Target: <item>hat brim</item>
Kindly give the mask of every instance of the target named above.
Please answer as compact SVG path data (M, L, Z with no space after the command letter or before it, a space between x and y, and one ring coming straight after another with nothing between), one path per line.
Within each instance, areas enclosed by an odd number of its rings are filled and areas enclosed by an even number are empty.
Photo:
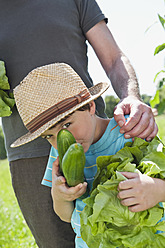
M16 141L11 144L11 146L12 148L20 146L30 142L31 141L35 140L37 138L43 133L62 119L73 112L85 105L91 101L96 99L101 95L108 89L109 85L108 83L99 83L93 86L94 87L89 88L89 92L90 92L91 96L90 98L78 104L65 112L61 114L49 121L34 132L33 133L29 132L26 134L17 139Z

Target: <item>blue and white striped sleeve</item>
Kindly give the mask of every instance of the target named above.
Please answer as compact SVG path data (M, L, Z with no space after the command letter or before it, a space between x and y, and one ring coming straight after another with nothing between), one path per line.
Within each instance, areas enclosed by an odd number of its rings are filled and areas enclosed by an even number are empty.
M49 187L52 187L52 167L53 163L57 158L58 154L57 150L53 147L51 147L51 148L48 161L44 176L42 180L41 184Z

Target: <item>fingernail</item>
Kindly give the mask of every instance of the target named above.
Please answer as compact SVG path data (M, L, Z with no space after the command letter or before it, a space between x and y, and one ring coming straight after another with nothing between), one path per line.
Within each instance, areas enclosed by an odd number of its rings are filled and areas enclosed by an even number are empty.
M121 128L124 124L124 122L123 121L119 121L118 124Z
M120 130L120 133L123 134L124 132L124 130Z
M79 185L79 189L80 189L84 186L83 185L81 182Z
M126 134L123 136L127 139L129 139L131 136L127 134Z

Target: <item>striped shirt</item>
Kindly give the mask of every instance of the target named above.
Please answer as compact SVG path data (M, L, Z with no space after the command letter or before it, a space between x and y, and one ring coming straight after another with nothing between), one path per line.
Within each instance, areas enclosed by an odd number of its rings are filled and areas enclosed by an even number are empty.
M115 121L113 117L109 123L107 127L105 132L98 142L95 143L90 146L89 150L85 153L86 157L86 162L85 166L84 171L85 180L87 181L89 189L91 190L92 188L92 184L97 170L96 163L96 159L98 156L107 155L112 155L114 154L123 147L126 142L133 141L130 139L125 139L123 134L119 133L120 128ZM76 202L75 208L73 212L71 222L73 229L74 230L76 234L76 238L75 242L76 244L75 248L86 248L88 247L84 241L82 239L80 233L80 218L79 214L83 209L85 205L81 200L77 199ZM57 159L58 153L56 149L52 147L51 149L49 158L47 166L44 177L43 176L42 184L51 187L52 185L52 166L53 162Z
M109 123L107 127L105 132L98 142L95 143L90 146L89 150L85 153L86 157L86 162L85 166L84 171L85 180L87 181L89 189L91 190L92 189L92 185L97 169L96 163L96 159L98 156L109 155L113 155L118 151L123 148L125 143L128 142L132 141L132 139L125 139L123 134L119 133L120 128L115 121L113 117ZM79 199L76 200L75 208L72 215L71 222L73 229L74 230L76 234L75 243L75 247L78 248L88 248L88 247L84 241L82 240L80 232L80 214L84 207L85 207L85 203L81 202L83 201ZM57 157L58 155L57 150L52 147L51 150L49 159L43 180L42 179L42 184L51 187L52 185L52 164Z

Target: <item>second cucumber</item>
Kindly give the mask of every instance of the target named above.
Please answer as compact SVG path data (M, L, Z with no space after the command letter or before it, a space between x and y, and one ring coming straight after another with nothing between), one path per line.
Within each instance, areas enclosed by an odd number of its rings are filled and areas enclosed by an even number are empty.
M84 181L84 168L86 159L85 156L84 150L81 144L77 143L70 145L62 160L62 169L64 176L66 179L68 186L75 186L80 183L83 183Z

